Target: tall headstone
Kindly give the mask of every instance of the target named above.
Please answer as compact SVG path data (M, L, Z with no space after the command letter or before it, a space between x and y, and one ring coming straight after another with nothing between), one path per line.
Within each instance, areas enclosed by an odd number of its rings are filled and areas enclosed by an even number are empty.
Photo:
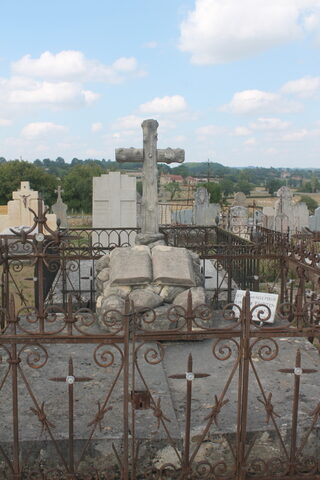
M316 208L318 209L315 209L314 215L309 217L309 228L314 232L320 232L320 207Z
M93 177L93 192L92 225L95 228L106 228L133 227L137 227L137 205L136 182L136 178L119 172L111 172L107 174L103 174L99 177Z
M6 215L0 215L0 232L10 228L19 227L31 227L34 223L34 213L28 209L32 209L38 216L39 196L38 191L31 190L29 181L22 181L19 190L13 192L12 194L13 200L9 201ZM50 228L55 230L57 226L56 221L56 214L47 214L47 223ZM43 211L44 209L44 204L41 199Z
M209 193L205 187L200 187L196 190L193 211L193 225L204 225L206 226L215 224L215 220L216 216L220 214L220 206L217 204L209 204Z
M239 234L244 233L246 226L247 228L248 222L248 211L247 207L243 206L234 206L230 208L230 227L232 231Z
M293 203L293 195L288 187L282 186L277 192L278 199L275 205L275 213L274 226L275 230L285 233L289 230L291 232L300 231L304 227L308 227L308 211L307 207L305 203Z
M263 222L262 224L264 228L273 229L274 229L274 222L275 214L275 210L273 207L267 206L268 207L263 207Z
M67 215L67 205L62 201L61 194L63 191L59 185L58 189L54 192L57 193L57 199L55 203L51 206L52 211L56 216L59 221L60 225L60 227L65 228L69 227L68 226Z
M309 223L309 211L307 205L303 202L299 202L294 205L293 212L294 216L293 217L293 221L292 230L295 231L301 231L304 227L308 227Z
M180 163L184 161L184 150L180 149L157 149L157 135L158 121L149 119L142 122L143 138L143 149L128 148L130 149L122 148L116 149L116 160L120 162L143 162L143 191L141 207L142 226L141 230L143 235L159 235L158 187L157 182L158 175L157 166L157 162L168 163L178 162Z

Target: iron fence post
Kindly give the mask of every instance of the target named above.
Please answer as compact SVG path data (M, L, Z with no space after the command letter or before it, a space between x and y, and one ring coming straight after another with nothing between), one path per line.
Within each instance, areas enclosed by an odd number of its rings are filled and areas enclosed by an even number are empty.
M251 322L250 301L250 293L248 290L242 300L241 319L241 327L239 369L238 402L237 438L236 472L237 480L245 480L246 476L246 445L247 423L248 406L249 376L250 341L250 326Z

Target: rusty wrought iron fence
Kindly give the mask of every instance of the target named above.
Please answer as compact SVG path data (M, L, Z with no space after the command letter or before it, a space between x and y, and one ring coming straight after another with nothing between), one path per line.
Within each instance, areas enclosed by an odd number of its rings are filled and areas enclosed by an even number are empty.
M187 479L286 479L319 479L319 373L304 340L310 337L319 338L319 301L306 304L288 321L289 305L280 306L276 326L267 324L271 312L261 305L251 305L249 291L240 306L233 305L214 316L206 305L193 308L190 296L186 308L173 306L160 320L151 309L138 312L127 302L125 312L107 311L102 320L105 331L98 327L95 314L87 309L73 310L71 299L66 310L48 308L43 316L35 309L15 311L13 299L5 312L6 324L0 335L1 361L0 397L1 401L0 463L3 479L162 479L166 478ZM290 339L299 343L292 342L286 357L282 354ZM256 312L259 322L253 320Z
M110 310L98 318L92 306L79 303L66 287L63 278L74 270L80 279L87 274L80 269L83 260L92 262L115 245L92 241L96 231L52 231L46 227L45 215L35 216L35 225L28 230L1 238L0 261L3 268L0 351L0 478L13 480L100 479L193 479L236 480L259 479L318 480L320 476L319 443L320 388L317 345L320 337L320 303L316 296L308 299L305 293L308 283L319 281L319 254L309 252L303 244L285 249L274 240L273 247L239 238L215 227L163 229L169 244L194 249L206 260L218 262L226 272L232 264L234 278L236 261L239 269L247 268L243 281L249 281L252 273L260 272L262 262L276 262L281 301L277 311L275 324L269 323L271 312L267 307L252 304L248 291L241 305L225 304L222 310L213 310L212 304L194 307L190 295L186 307L174 306L161 314L149 309L137 311L132 303L127 302L124 311ZM123 229L118 237L118 243L136 231ZM60 275L62 288L60 299L55 297ZM288 286L287 281L292 271L296 274Z

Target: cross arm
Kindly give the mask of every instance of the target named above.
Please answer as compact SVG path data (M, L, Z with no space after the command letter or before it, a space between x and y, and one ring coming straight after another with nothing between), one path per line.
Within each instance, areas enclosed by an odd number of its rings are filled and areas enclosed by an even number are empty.
M169 148L164 149L157 149L157 162L170 164L171 163L183 163L185 158L185 151L179 148L175 149ZM143 149L133 148L117 148L116 151L116 161L121 162L135 162L139 163L144 161Z

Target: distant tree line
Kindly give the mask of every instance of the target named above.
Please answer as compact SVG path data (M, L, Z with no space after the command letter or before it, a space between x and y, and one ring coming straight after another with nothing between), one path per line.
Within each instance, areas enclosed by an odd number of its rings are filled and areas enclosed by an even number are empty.
M113 171L132 171L141 169L141 163L119 163L111 160L83 159L73 158L69 164L60 156L55 161L47 158L41 160L37 158L33 163L22 160L7 160L0 156L0 204L6 204L12 197L12 191L17 190L22 180L29 180L31 188L41 192L46 204L51 206L57 197L54 191L60 184L64 190L63 198L69 209L78 212L90 213L92 206L92 177ZM227 197L238 191L249 195L256 186L264 186L271 196L283 185L297 187L296 181L302 183L299 190L305 193L314 193L320 191L320 169L315 170L307 169L285 169L289 174L289 178L281 178L282 169L255 167L241 168L227 167L217 163L197 162L190 162L174 167L164 164L159 165L160 172L180 175L186 180L188 176L201 178L210 193L211 202L218 203L223 203ZM174 185L167 187L172 196L180 188ZM137 182L138 188L141 194L141 182Z

